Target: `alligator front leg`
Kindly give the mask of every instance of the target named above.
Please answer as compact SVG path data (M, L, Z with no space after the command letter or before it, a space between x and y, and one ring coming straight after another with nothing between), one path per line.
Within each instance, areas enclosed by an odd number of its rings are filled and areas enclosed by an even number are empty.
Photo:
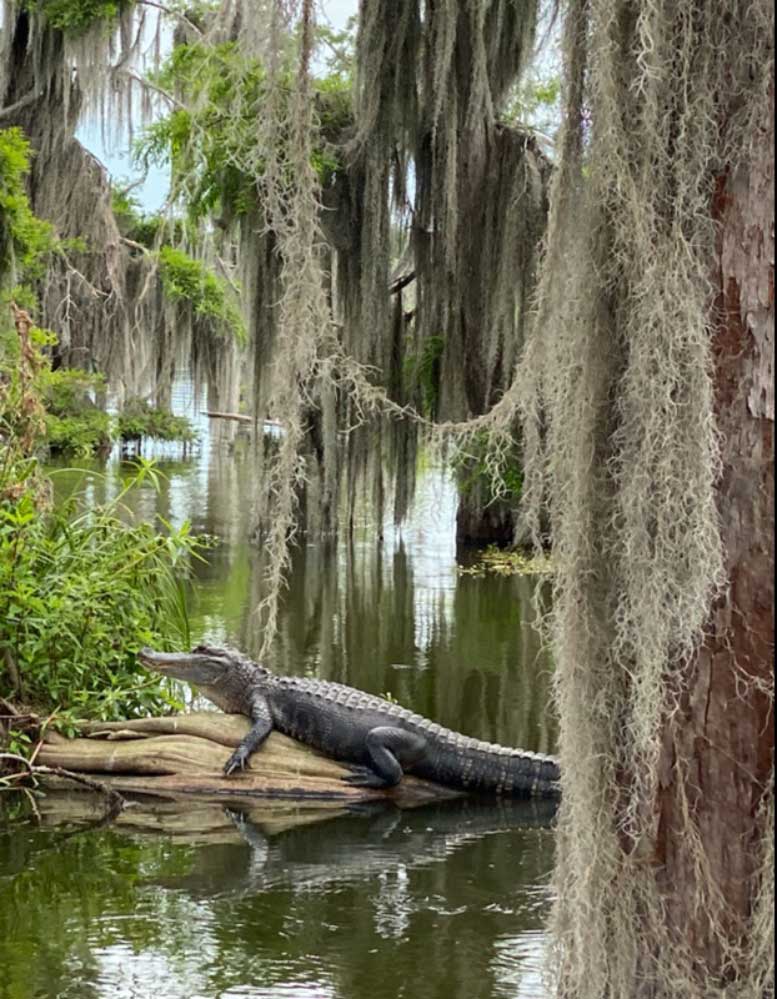
M411 765L419 760L426 750L426 741L421 735L402 729L389 726L380 726L370 730L366 737L366 747L370 762L368 766L352 766L350 775L343 780L354 786L379 788L397 786L403 775L403 768Z
M264 697L258 696L253 699L251 707L251 717L253 725L226 763L223 771L226 777L238 769L244 770L250 755L258 748L271 732L273 727L273 721L269 705Z

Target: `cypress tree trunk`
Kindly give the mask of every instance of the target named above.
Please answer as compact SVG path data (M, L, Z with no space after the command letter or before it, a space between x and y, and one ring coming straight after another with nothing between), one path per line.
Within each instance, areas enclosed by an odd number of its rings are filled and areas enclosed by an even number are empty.
M708 911L693 906L697 878L715 878L730 923L721 929L729 944L745 945L762 854L757 813L770 789L774 736L768 681L772 666L774 626L773 469L774 390L773 379L774 284L773 279L773 123L765 122L746 167L719 177L713 210L719 229L715 277L718 293L714 349L717 422L721 436L722 467L717 499L729 584L727 593L712 609L706 641L694 661L682 715L674 717L665 729L658 810L658 877L667 905L668 927L686 941L701 973L723 972L720 937L716 937ZM708 870L697 870L681 814L687 802L709 863ZM685 780L678 781L677 761L685 761Z

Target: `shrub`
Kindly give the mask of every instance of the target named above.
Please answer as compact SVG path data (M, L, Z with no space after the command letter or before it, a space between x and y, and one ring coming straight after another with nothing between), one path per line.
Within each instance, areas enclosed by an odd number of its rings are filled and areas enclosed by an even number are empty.
M164 441L179 441L186 444L195 442L199 437L188 419L173 414L165 409L153 407L141 399L129 400L117 418L117 430L119 438L124 441L139 440L146 437Z
M197 550L198 540L190 535L188 526L160 533L149 523L125 524L116 516L119 501L76 517L73 502L59 510L41 511L28 490L0 504L0 674L23 701L48 708L58 707L75 716L118 718L163 710L177 704L164 684L137 665L136 652L144 645L168 648L171 641L189 645L185 595L189 556ZM144 476L144 469L127 488Z
M44 367L41 376L42 395L45 408L46 442L51 453L64 453L85 456L110 447L113 441L113 431L109 415L98 407L91 398L91 393L104 387L102 376L75 369L59 369L53 372Z

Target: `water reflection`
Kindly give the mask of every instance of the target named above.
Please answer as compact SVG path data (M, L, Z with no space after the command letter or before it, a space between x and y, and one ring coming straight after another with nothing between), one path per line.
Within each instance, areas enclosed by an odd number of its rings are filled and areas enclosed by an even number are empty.
M0 835L0 999L114 997L316 996L371 997L423 996L468 999L537 996L542 954L541 932L552 853L548 803L493 805L452 802L407 811L375 810L296 825L288 815L285 826L256 808L226 817L216 806L212 843L201 829L193 842L173 841L143 831L139 816L127 819L135 829L81 827L69 806L67 832L58 823L56 804L44 805L44 829L15 824L12 835Z

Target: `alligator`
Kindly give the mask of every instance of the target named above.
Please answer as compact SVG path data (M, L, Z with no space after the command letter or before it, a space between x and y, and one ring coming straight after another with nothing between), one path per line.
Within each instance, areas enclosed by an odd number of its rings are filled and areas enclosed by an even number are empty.
M199 645L188 653L164 653L145 648L138 653L141 664L157 673L196 685L205 697L225 712L244 714L252 720L252 727L224 766L226 776L244 768L250 756L275 729L349 765L346 782L357 787L389 788L398 784L405 772L459 790L521 798L559 796L559 766L553 756L487 743L453 731L392 702L339 683L304 677L278 675L237 651Z

